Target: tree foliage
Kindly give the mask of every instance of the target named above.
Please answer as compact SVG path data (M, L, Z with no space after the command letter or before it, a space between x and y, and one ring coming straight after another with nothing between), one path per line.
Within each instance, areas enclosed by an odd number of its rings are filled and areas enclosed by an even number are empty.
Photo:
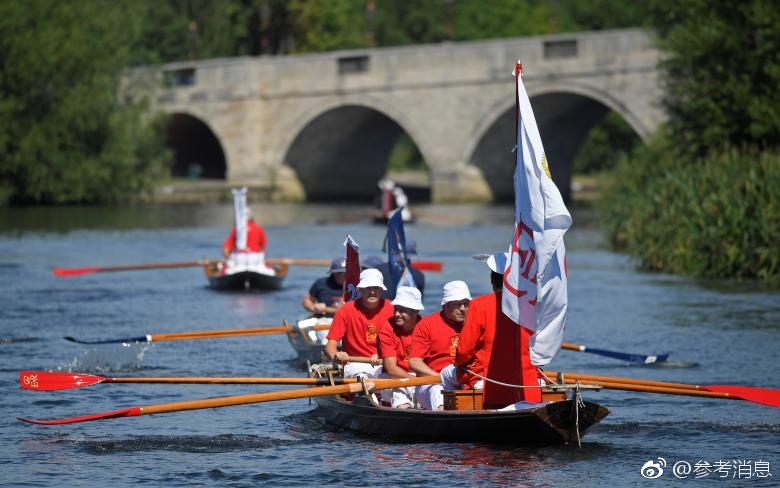
M663 64L666 96L665 105L670 117L671 137L688 155L700 157L728 146L733 147L775 148L780 142L780 56L780 11L775 0L760 0L711 2L704 0L694 0L683 2L657 0L652 4L653 24L659 35L659 44L668 54Z
M592 129L588 137L579 150L573 164L573 172L577 174L589 174L611 169L615 167L618 161L630 155L634 149L640 144L639 138L630 126L618 115L614 112L610 112L603 120Z
M52 203L113 200L121 195L141 190L159 173L162 150L155 132L160 127L144 117L140 106L120 103L117 97L118 75L129 57L129 49L137 25L126 21L127 10L117 3L101 0L77 2L61 2L54 0L38 0L34 2L9 1L0 2L0 177L0 202L33 202Z
M618 167L604 193L603 215L612 243L636 256L644 268L704 277L757 278L780 285L780 267L776 250L780 235L780 92L776 89L780 80L780 15L775 2L764 0L709 2L698 0L681 2L655 0L651 5L659 44L666 52L662 66L666 89L665 103L670 120L652 143L638 150L633 157Z

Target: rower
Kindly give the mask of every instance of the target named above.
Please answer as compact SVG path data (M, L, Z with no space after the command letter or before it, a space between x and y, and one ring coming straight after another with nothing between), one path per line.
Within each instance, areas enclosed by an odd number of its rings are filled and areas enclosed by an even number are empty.
M345 304L335 314L327 337L328 341L325 347L325 352L330 359L345 365L344 374L348 377L361 376L376 377L381 371L377 347L379 326L393 315L393 307L389 301L384 299L383 292L386 288L380 272L375 269L365 269L360 274L360 280L356 287L359 294L358 299ZM349 362L350 356L362 356L371 358L371 364ZM340 341L342 350L337 350Z
M441 371L444 389L480 389L484 386L483 409L500 408L520 401L531 402L541 402L541 390L537 388L513 388L494 383L525 386L538 386L538 368L531 363L529 341L534 332L511 321L501 310L503 279L508 253L490 255L486 260L493 292L473 299L458 343L454 364ZM475 259L483 259L484 255L478 255ZM483 377L493 381L483 381Z
M382 360L383 367L381 376L389 378L407 378L416 376L409 366L409 356L414 328L421 319L420 312L424 309L420 291L413 287L402 287L398 288L395 299L391 302L394 307L394 316L380 326L379 335L379 355ZM388 403L394 408L411 408L414 404L414 386L381 391L382 400Z
M409 200L403 189L393 181L387 178L382 178L378 183L380 193L376 199L375 204L379 217L384 219L388 219L396 209L400 208L403 222L410 222L414 219L412 213L409 207Z
M344 257L336 257L331 262L327 277L320 278L314 281L309 290L303 299L302 304L305 309L316 316L323 316L327 315L332 316L343 304L344 286L344 282L346 274L346 261Z
M226 259L225 274L231 274L243 271L252 271L266 274L275 275L275 270L265 265L265 255L267 239L264 229L254 221L251 209L245 206L240 213L243 217L243 221L239 220L223 243L222 252Z
M458 280L446 283L443 288L442 310L438 313L424 317L415 328L413 335L409 363L412 370L419 376L439 376L442 369L451 364L455 356L462 327L465 322L471 299L470 293L466 283ZM417 399L421 406L428 410L443 410L442 383L430 385L425 385L417 388Z

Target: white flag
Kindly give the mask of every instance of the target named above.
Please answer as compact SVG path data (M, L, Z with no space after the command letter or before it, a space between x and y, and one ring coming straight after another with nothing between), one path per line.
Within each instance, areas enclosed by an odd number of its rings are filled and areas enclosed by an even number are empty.
M247 191L246 187L235 189L230 189L234 197L234 217L236 229L236 237L235 250L242 251L246 250L247 244L247 216L248 214L247 199L246 195Z
M502 297L502 311L515 322L535 332L531 340L531 361L540 366L549 363L558 351L563 339L567 305L567 283L563 237L572 220L559 191L552 180L544 150L529 98L522 82L520 63L515 68L517 107L517 129L516 166L514 178L515 196L515 228L509 250L510 254L504 274L504 283Z

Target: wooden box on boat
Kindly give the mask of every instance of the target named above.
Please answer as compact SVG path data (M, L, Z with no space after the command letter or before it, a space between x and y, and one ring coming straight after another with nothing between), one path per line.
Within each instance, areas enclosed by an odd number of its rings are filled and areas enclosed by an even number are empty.
M483 402L483 390L467 389L469 390L443 390L444 406L444 410L482 410Z
M469 390L443 390L444 406L445 410L483 410L483 390L467 389ZM542 401L549 402L566 401L566 395L565 391L556 391L549 389L542 389Z

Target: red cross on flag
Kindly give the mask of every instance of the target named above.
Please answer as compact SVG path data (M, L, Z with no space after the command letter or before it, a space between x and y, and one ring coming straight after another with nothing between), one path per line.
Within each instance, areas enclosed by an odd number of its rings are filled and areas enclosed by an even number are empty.
M504 281L502 297L502 311L516 323L535 331L531 341L531 358L533 363L540 366L549 363L558 351L563 340L567 305L567 279L565 265L565 250L563 236L572 223L572 219L551 176L541 139L529 99L522 80L522 67L519 62L515 67L517 130L516 165L514 177L515 201L514 233L509 249L510 254L504 273Z

